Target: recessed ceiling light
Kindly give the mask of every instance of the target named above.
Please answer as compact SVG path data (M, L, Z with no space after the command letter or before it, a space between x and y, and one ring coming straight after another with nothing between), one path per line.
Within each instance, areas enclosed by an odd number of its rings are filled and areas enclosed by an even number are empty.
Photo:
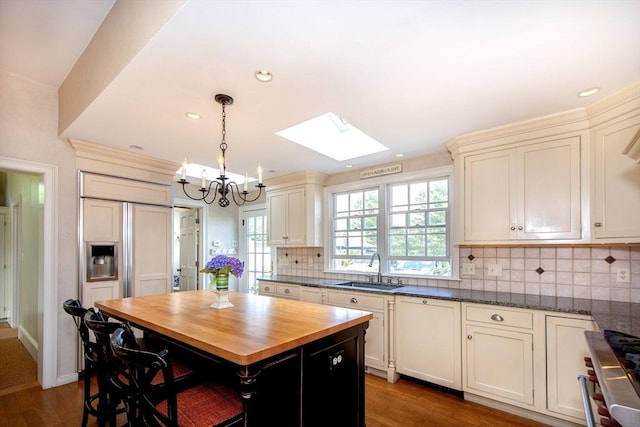
M353 164L346 164L345 167L348 168L353 168Z
M255 72L255 75L256 79L262 82L269 82L273 79L273 75L269 71L265 70L259 70Z
M587 97L596 94L601 89L598 87L594 87L592 88L586 89L579 92L578 95L580 97Z
M132 149L139 150L143 150L145 149L141 146L137 145L130 145L128 146Z
M344 119L330 112L286 129L276 132L277 135L338 161L343 161L387 150L388 148L364 133Z
M397 153L396 152L395 157L400 158L404 156L404 154L402 153Z
M193 112L188 112L184 114L186 115L185 116L190 119L197 120L201 118L201 116L199 113Z

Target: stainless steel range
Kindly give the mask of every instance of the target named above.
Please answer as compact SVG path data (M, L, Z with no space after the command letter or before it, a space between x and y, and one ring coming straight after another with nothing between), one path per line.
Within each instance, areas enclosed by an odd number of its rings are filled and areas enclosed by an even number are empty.
M635 427L640 426L640 338L619 332L608 330L603 332L586 331L585 335L591 357L584 360L587 366L587 375L579 377L583 394L583 400L588 426L600 425L604 427L612 426ZM599 423L595 424L594 407L599 419Z

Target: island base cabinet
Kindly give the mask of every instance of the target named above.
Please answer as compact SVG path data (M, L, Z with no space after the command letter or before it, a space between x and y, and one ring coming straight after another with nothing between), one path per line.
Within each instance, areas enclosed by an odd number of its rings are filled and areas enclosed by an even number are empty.
M477 394L505 402L533 405L533 335L528 333L491 328L473 325L466 325L465 350L466 362L464 366L464 391Z
M306 345L294 351L271 358L246 370L240 370L239 375L243 387L242 392L248 408L245 421L245 426L314 427L365 427L364 335L367 325L363 324L347 329Z
M595 330L595 323L591 320L550 316L546 316L546 335L547 345L546 349L547 371L547 409L552 412L575 418L571 421L584 421L584 410L582 405L581 394L577 384L577 376L585 374L584 357L589 355L584 333L587 330Z

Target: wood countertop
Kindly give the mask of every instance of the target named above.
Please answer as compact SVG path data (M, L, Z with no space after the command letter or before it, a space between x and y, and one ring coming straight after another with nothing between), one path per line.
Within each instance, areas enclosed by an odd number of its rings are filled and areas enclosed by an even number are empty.
M163 335L239 365L248 365L371 320L374 316L369 312L229 291L229 300L234 307L219 309L209 308L215 296L208 289L101 301L95 303L96 307L113 317L128 321L134 325Z

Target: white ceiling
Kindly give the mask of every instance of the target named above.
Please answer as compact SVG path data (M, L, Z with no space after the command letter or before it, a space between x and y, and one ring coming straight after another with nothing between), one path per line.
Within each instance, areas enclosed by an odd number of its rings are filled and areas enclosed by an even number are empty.
M640 0L602 1L234 1L190 0L61 136L132 150L129 145L142 145L144 154L178 162L184 159L217 167L221 127L220 106L212 101L215 93L228 93L236 102L227 108L228 169L236 173L251 172L260 161L267 178L307 169L332 173L345 171L346 162L360 168L396 161L393 154L401 152L408 158L444 151L444 142L460 134L581 107L640 79ZM0 0L0 69L58 88L115 1L109 0ZM290 142L273 133L331 110L391 149L341 163ZM275 75L271 83L260 83L252 73L265 68ZM596 85L603 89L593 98L578 98L576 92ZM184 117L185 111L198 111L204 118L195 122Z

